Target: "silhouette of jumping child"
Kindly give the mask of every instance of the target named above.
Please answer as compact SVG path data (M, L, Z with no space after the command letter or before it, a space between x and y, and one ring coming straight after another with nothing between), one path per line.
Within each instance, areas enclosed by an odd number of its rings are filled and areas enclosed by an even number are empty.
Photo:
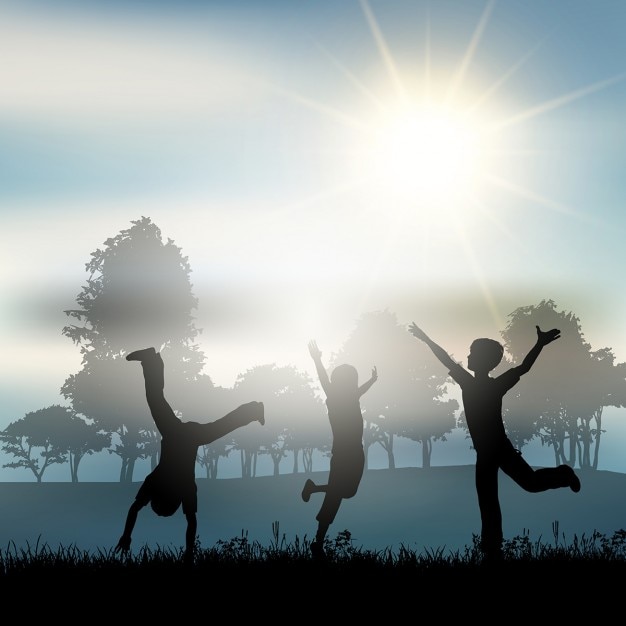
M345 364L334 367L330 380L321 360L321 352L314 340L308 343L310 353L314 361L321 386L326 396L326 402L333 439L328 480L327 484L317 484L308 478L301 493L303 501L308 502L312 493L324 492L325 496L316 518L318 525L316 536L310 547L313 557L325 557L323 544L329 527L335 519L342 500L352 498L356 493L363 475L365 460L363 444L363 420L360 404L360 397L367 392L377 379L377 369L373 367L371 378L362 385L358 387L358 372L352 365Z
M152 348L130 352L125 358L129 361L138 361L142 364L147 402L156 426L162 437L159 462L152 472L146 477L129 509L123 533L116 547L115 552L126 552L130 549L131 537L139 511L149 503L156 514L165 517L172 516L181 506L187 521L185 560L192 560L197 527L197 486L195 478L195 465L199 446L209 444L236 429L254 422L265 423L263 403L254 401L242 405L221 418L210 423L184 422L178 418L164 397L164 365L160 354Z
M408 329L411 334L428 345L434 354L449 371L449 375L461 386L466 421L476 454L475 482L481 519L481 547L486 560L499 560L502 556L502 518L498 492L498 470L500 469L526 491L535 493L552 489L568 487L575 492L580 491L580 481L573 469L568 465L534 470L523 458L520 451L514 448L505 431L502 416L502 397L529 371L544 347L560 337L560 331L556 329L544 332L536 325L537 340L519 366L512 367L495 378L488 375L502 360L504 349L500 343L492 339L480 338L472 342L468 359L468 369L474 371L474 376L452 359L446 351L427 336L425 332L413 323Z

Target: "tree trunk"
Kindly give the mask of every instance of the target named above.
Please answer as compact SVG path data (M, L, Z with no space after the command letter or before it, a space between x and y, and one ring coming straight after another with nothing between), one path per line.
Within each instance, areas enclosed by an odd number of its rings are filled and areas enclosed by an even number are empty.
M299 471L299 454L300 450L298 449L294 449L293 452L293 472L291 473L297 474Z
M578 432L578 422L576 418L568 420L569 444L569 459L565 462L572 466L570 467L575 467L576 462L577 458L577 450L579 441Z
M422 468L427 469L431 467L432 443L431 438L426 438L421 440L422 448Z
M394 441L394 436L392 432L388 437L388 444L386 448L388 459L388 469L395 469L395 458L393 449Z
M603 407L601 407L595 411L594 416L596 424L596 431L593 458L592 467L595 471L598 469L599 453L600 441L602 430L601 426L602 422L602 417Z
M119 479L121 483L125 482L126 470L127 465L129 460L123 457L122 456L121 461L120 477Z
M253 463L254 459L253 457L253 453L247 450L241 449L240 451L242 470L242 478L251 478L252 476Z
M383 448L387 454L388 458L388 469L395 469L395 458L393 452L394 436L392 433L384 432L380 431L377 440L378 442Z
M313 453L313 448L303 448L303 467L305 473L312 473L313 469L312 465Z
M134 469L136 458L127 458L125 465L125 471L123 477L123 482L128 483L132 483Z
M78 479L78 468L83 455L77 453L71 454L70 452L69 459L71 474L71 480L75 483L79 482Z

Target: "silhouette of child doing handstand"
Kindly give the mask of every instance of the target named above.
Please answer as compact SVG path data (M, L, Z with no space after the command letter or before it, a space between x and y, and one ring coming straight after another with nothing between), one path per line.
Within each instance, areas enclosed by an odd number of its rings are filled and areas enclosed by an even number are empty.
M321 386L326 396L326 402L333 439L328 480L326 484L317 484L308 478L301 493L303 501L308 502L312 493L325 492L324 500L316 517L318 526L315 538L311 545L311 551L314 557L324 557L323 543L330 525L334 521L342 500L353 497L356 493L363 475L365 460L363 444L363 420L360 404L360 398L377 380L377 369L373 367L371 378L362 385L358 387L358 372L352 365L344 364L334 368L330 380L321 360L321 352L314 340L307 345L314 361Z
M185 560L192 560L197 527L197 487L195 479L195 465L199 446L208 444L240 427L255 421L264 424L264 404L256 401L243 404L225 416L210 423L183 422L177 417L164 397L164 365L160 354L152 348L130 352L125 359L129 361L139 361L143 369L147 402L156 426L162 436L159 462L152 472L146 477L129 509L124 530L116 547L116 552L129 550L138 512L149 503L156 514L165 517L172 516L182 504L182 510L187 519Z
M468 357L468 369L474 371L474 376L452 359L446 351L428 337L425 332L413 323L409 328L410 333L428 345L436 357L448 368L450 376L460 385L467 424L476 454L475 481L481 518L481 547L487 560L500 560L503 539L501 511L498 494L498 468L528 492L540 492L552 489L568 487L576 493L581 489L580 480L569 465L534 470L523 458L507 437L502 417L502 398L531 368L544 346L559 338L561 332L556 329L544 332L536 325L537 340L520 365L509 369L493 379L488 373L499 364L503 356L503 346L495 340L484 338L476 339L471 345Z

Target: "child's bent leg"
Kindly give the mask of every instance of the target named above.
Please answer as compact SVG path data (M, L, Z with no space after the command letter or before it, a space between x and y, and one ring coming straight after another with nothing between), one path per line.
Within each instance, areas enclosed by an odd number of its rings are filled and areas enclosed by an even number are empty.
M563 465L553 468L542 468L535 470L525 461L520 453L516 451L517 452L509 456L501 465L503 471L508 475L521 487L528 492L537 493L552 489L568 487L575 492L580 491L580 481L571 467L567 465Z
M312 479L307 479L301 493L301 496L304 502L308 502L312 493L326 492L327 488L327 485L318 485L311 480Z

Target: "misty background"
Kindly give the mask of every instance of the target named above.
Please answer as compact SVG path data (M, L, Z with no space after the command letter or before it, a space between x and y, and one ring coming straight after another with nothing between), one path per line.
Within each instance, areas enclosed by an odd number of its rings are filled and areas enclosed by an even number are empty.
M339 354L364 314L389 311L401 327L415 321L462 363L476 336L500 338L512 311L552 300L558 312L574 314L592 351L609 348L617 365L626 361L625 303L622 286L624 219L624 75L626 6L619 2L354 2L301 5L276 1L257 3L84 3L30 1L0 3L0 51L9 62L0 67L0 220L1 340L2 344L0 428L53 404L69 405L60 388L83 368L81 348L62 332L89 276L85 266L108 241L146 215L189 261L189 284L198 306L188 308L199 331L193 342L203 355L201 372L216 386L230 389L245 371L266 364L295 368L316 382L306 343L316 338L326 364ZM389 134L399 101L423 101L425 94L452 110L480 112L472 127L498 141L482 150L475 183L462 199L440 193L461 184L448 170L427 172L440 185L427 191L415 182L430 162L453 162L448 154L410 152L425 142L418 135L388 173L389 154L377 138ZM625 409L608 404L603 410L598 469L624 472ZM469 465L475 460L463 427L454 427L443 440L432 441L432 465ZM80 481L119 481L120 458L104 450L82 458ZM422 445L399 435L393 443L396 467L421 467ZM523 444L524 457L534 465L552 465L554 450L537 437ZM219 461L219 477L241 476L241 459L235 451ZM127 363L121 375L136 390L137 411L144 410L140 372ZM30 469L2 467L0 481L33 481ZM370 468L388 467L388 454L379 442L369 448ZM70 480L66 462L47 467L42 481ZM363 379L376 364L383 382L386 369L365 354L358 370ZM271 455L260 454L255 470L259 476L273 473ZM140 481L150 469L151 458L138 458L132 478ZM309 416L322 429L328 428L324 405ZM327 457L317 448L312 459L314 471L326 468ZM444 398L459 401L452 384ZM281 462L281 471L292 471L290 459ZM532 332L519 341L534 343Z

